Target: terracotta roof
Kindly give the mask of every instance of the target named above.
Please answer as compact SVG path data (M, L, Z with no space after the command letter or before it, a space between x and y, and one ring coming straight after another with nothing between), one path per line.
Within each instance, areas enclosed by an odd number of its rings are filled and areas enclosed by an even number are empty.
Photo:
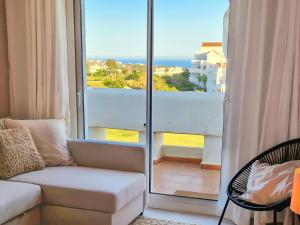
M203 42L202 45L202 47L221 47L222 46L222 42Z

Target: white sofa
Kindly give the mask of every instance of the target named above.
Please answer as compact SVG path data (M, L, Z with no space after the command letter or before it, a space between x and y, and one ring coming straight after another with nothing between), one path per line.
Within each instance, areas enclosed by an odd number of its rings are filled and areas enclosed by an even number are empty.
M142 146L136 145L124 145L109 143L90 141L68 141L69 150L78 166L54 167L48 167L43 170L22 174L14 177L7 181L0 181L0 224L11 225L113 225L126 225L143 212L145 203L146 181L146 157L145 150Z

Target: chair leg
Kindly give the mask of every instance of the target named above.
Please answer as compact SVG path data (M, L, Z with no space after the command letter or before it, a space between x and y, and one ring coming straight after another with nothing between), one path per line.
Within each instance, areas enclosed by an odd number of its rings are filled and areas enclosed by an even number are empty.
M228 197L225 204L224 208L219 221L218 225L221 225L223 219L228 205L229 201L229 197Z
M274 210L274 219L273 217L274 221L274 225L277 225L277 212L278 211Z
M295 225L295 216L292 212L292 225Z

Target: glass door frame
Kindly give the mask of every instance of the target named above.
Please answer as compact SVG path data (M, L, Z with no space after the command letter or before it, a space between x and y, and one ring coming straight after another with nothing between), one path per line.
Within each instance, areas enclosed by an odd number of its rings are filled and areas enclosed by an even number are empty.
M153 93L153 82L154 60L154 0L147 0L147 78L146 101L146 145L145 145L147 160L146 162L148 170L147 174L147 203L148 207L185 212L206 214L207 215L217 215L217 201L213 200L197 199L189 197L177 196L155 193L151 193L152 175L152 152L153 134L152 125ZM85 0L74 0L74 36L76 49L75 50L77 87L76 85L77 108L78 138L85 139L87 134L88 126L85 121L86 103L86 72L85 64L86 58L85 52L86 48L85 43L85 17L84 13L85 5Z
M148 184L148 193L152 194L151 193L152 177L152 145L153 139L152 120L153 98L153 81L154 59L154 0L147 0L147 66L147 78L146 101L146 146L145 146L148 158L147 162L148 168L147 182Z
M154 0L147 0L147 66L147 88L146 115L147 123L146 130L146 148L148 155L148 177L147 175L148 183L148 207L179 211L195 213L201 213L211 215L217 215L217 201L213 200L196 199L188 197L168 195L160 193L154 193L151 191L153 168L152 155L153 129L152 131L153 99L153 88L154 54Z

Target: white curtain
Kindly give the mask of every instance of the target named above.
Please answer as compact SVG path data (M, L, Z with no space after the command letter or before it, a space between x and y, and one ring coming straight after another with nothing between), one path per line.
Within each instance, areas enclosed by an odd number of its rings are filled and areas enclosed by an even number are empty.
M221 210L227 197L225 192L228 183L233 176L241 167L258 154L274 145L289 139L300 137L300 0L231 0L228 46L228 64L225 103L225 110L223 142L221 185L221 191L219 204ZM226 216L239 225L249 225L250 212L231 205ZM273 219L268 215L255 213L255 224L263 224ZM285 217L285 224L291 224L288 217Z
M65 0L6 0L6 8L9 45L10 75L11 101L11 112L13 117L38 119L39 118L64 118L69 123L69 96L68 73L67 25Z

